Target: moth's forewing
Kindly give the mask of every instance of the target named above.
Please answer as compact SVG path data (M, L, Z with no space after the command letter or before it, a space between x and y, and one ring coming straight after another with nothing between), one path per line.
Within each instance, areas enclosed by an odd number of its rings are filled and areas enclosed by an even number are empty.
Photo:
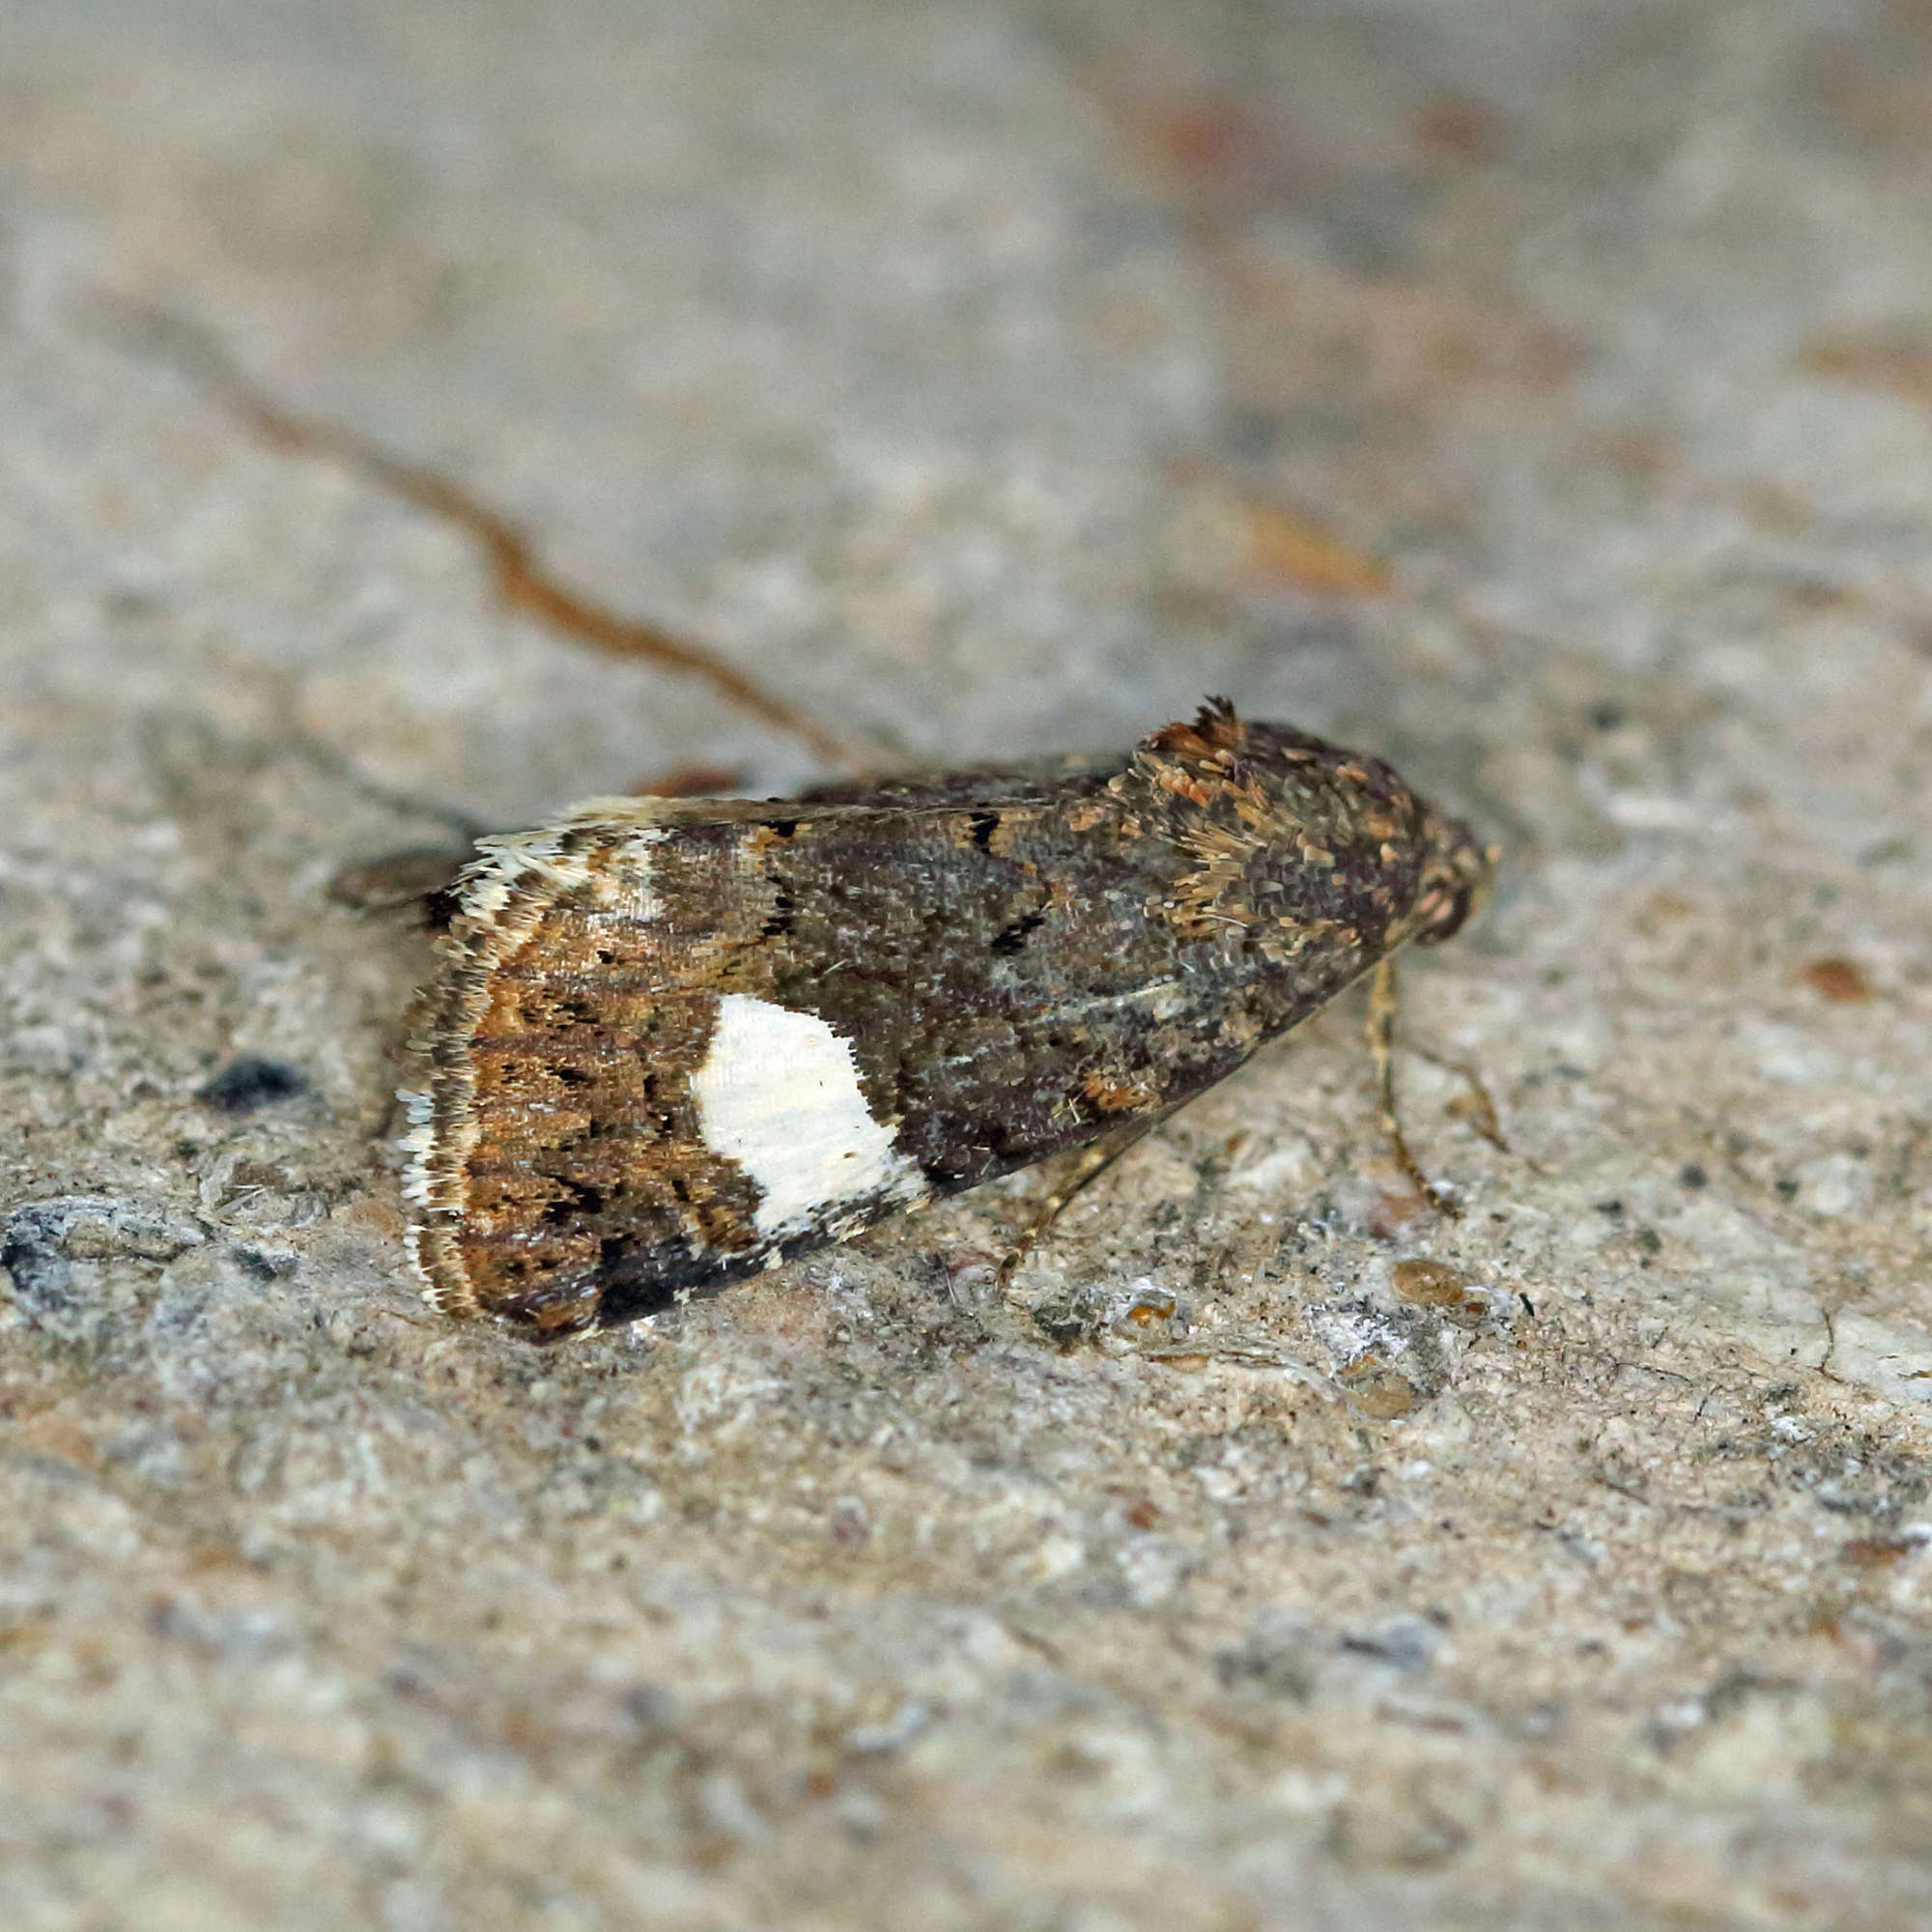
M1197 1093L1340 989L1441 901L1443 867L1466 848L1382 765L1216 709L1120 757L1036 773L953 774L784 804L666 807L639 801L593 804L554 829L497 843L466 881L429 1014L430 1089L413 1099L415 1253L438 1301L555 1333L639 1317L843 1237L891 1212L1030 1163Z

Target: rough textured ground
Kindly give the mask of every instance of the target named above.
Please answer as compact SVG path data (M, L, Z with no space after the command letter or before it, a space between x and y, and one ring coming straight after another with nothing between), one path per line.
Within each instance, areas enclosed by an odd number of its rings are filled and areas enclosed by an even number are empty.
M1887 1927L1932 1922L1932 15L1915 3L983 4L13 0L0 32L0 1919L27 1928L713 1928ZM93 298L103 288L213 324L266 383L480 489L598 596L702 632L794 700L923 758L1120 742L1213 692L1377 749L1495 830L1508 857L1486 923L1408 972L1407 1036L1487 1081L1508 1150L1487 1141L1459 1074L1405 1058L1413 1138L1468 1208L1453 1225L1418 1214L1379 1146L1354 1008L1267 1054L1115 1171L1003 1299L988 1267L1028 1188L971 1199L655 1325L549 1354L425 1315L401 1264L389 1060L421 942L326 899L340 866L443 836L440 811L509 825L696 758L772 790L811 776L810 757L687 683L596 658L499 611L466 541L343 466L263 444Z

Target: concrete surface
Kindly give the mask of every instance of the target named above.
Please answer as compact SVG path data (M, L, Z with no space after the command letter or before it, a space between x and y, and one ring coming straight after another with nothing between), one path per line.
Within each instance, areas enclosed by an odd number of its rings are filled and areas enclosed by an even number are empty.
M1932 1923L1932 15L1910 0L1325 5L510 0L13 0L0 26L0 1917L12 1928L766 1928L1895 1927ZM391 1059L421 942L325 897L339 867L440 837L447 812L511 825L696 757L771 790L811 776L810 758L689 683L595 657L497 610L466 541L341 465L267 445L99 311L100 289L199 318L271 387L473 485L599 597L706 635L794 700L919 757L1110 744L1217 692L1390 754L1505 841L1503 891L1483 925L1408 971L1407 1038L1488 1083L1506 1151L1451 1067L1404 1057L1413 1139L1468 1208L1453 1225L1418 1215L1379 1146L1356 1008L1334 1010L1188 1112L1090 1195L1004 1300L988 1266L1037 1181L964 1200L675 1319L551 1354L427 1316L401 1269Z

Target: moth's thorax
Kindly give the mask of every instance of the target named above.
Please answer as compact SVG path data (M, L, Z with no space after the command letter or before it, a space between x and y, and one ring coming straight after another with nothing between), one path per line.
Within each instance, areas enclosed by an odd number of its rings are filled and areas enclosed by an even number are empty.
M1177 878L1168 916L1203 933L1218 926L1264 960L1283 964L1314 954L1338 962L1353 953L1364 963L1433 923L1445 867L1457 864L1461 846L1443 840L1444 821L1384 761L1350 752L1289 727L1239 720L1229 707L1209 705L1192 724L1172 724L1147 740L1110 789L1122 798L1148 798L1152 831L1196 862Z
M633 1318L741 1279L913 1206L1176 1106L1315 1009L1396 945L1448 936L1487 877L1489 860L1465 829L1420 801L1388 765L1213 704L1118 757L1040 769L946 774L780 802L593 802L548 830L490 842L459 886L440 980L427 996L427 1090L412 1097L410 1198L415 1257L440 1305L499 1315L543 1337Z

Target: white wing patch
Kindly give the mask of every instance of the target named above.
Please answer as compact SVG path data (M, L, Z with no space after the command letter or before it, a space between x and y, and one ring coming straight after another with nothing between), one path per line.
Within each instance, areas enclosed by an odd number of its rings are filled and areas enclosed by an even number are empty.
M762 1191L753 1225L765 1236L800 1232L833 1208L872 1196L910 1204L927 1191L919 1168L895 1149L893 1130L870 1116L848 1042L819 1016L736 993L723 996L707 1057L691 1081L706 1147L737 1162Z

